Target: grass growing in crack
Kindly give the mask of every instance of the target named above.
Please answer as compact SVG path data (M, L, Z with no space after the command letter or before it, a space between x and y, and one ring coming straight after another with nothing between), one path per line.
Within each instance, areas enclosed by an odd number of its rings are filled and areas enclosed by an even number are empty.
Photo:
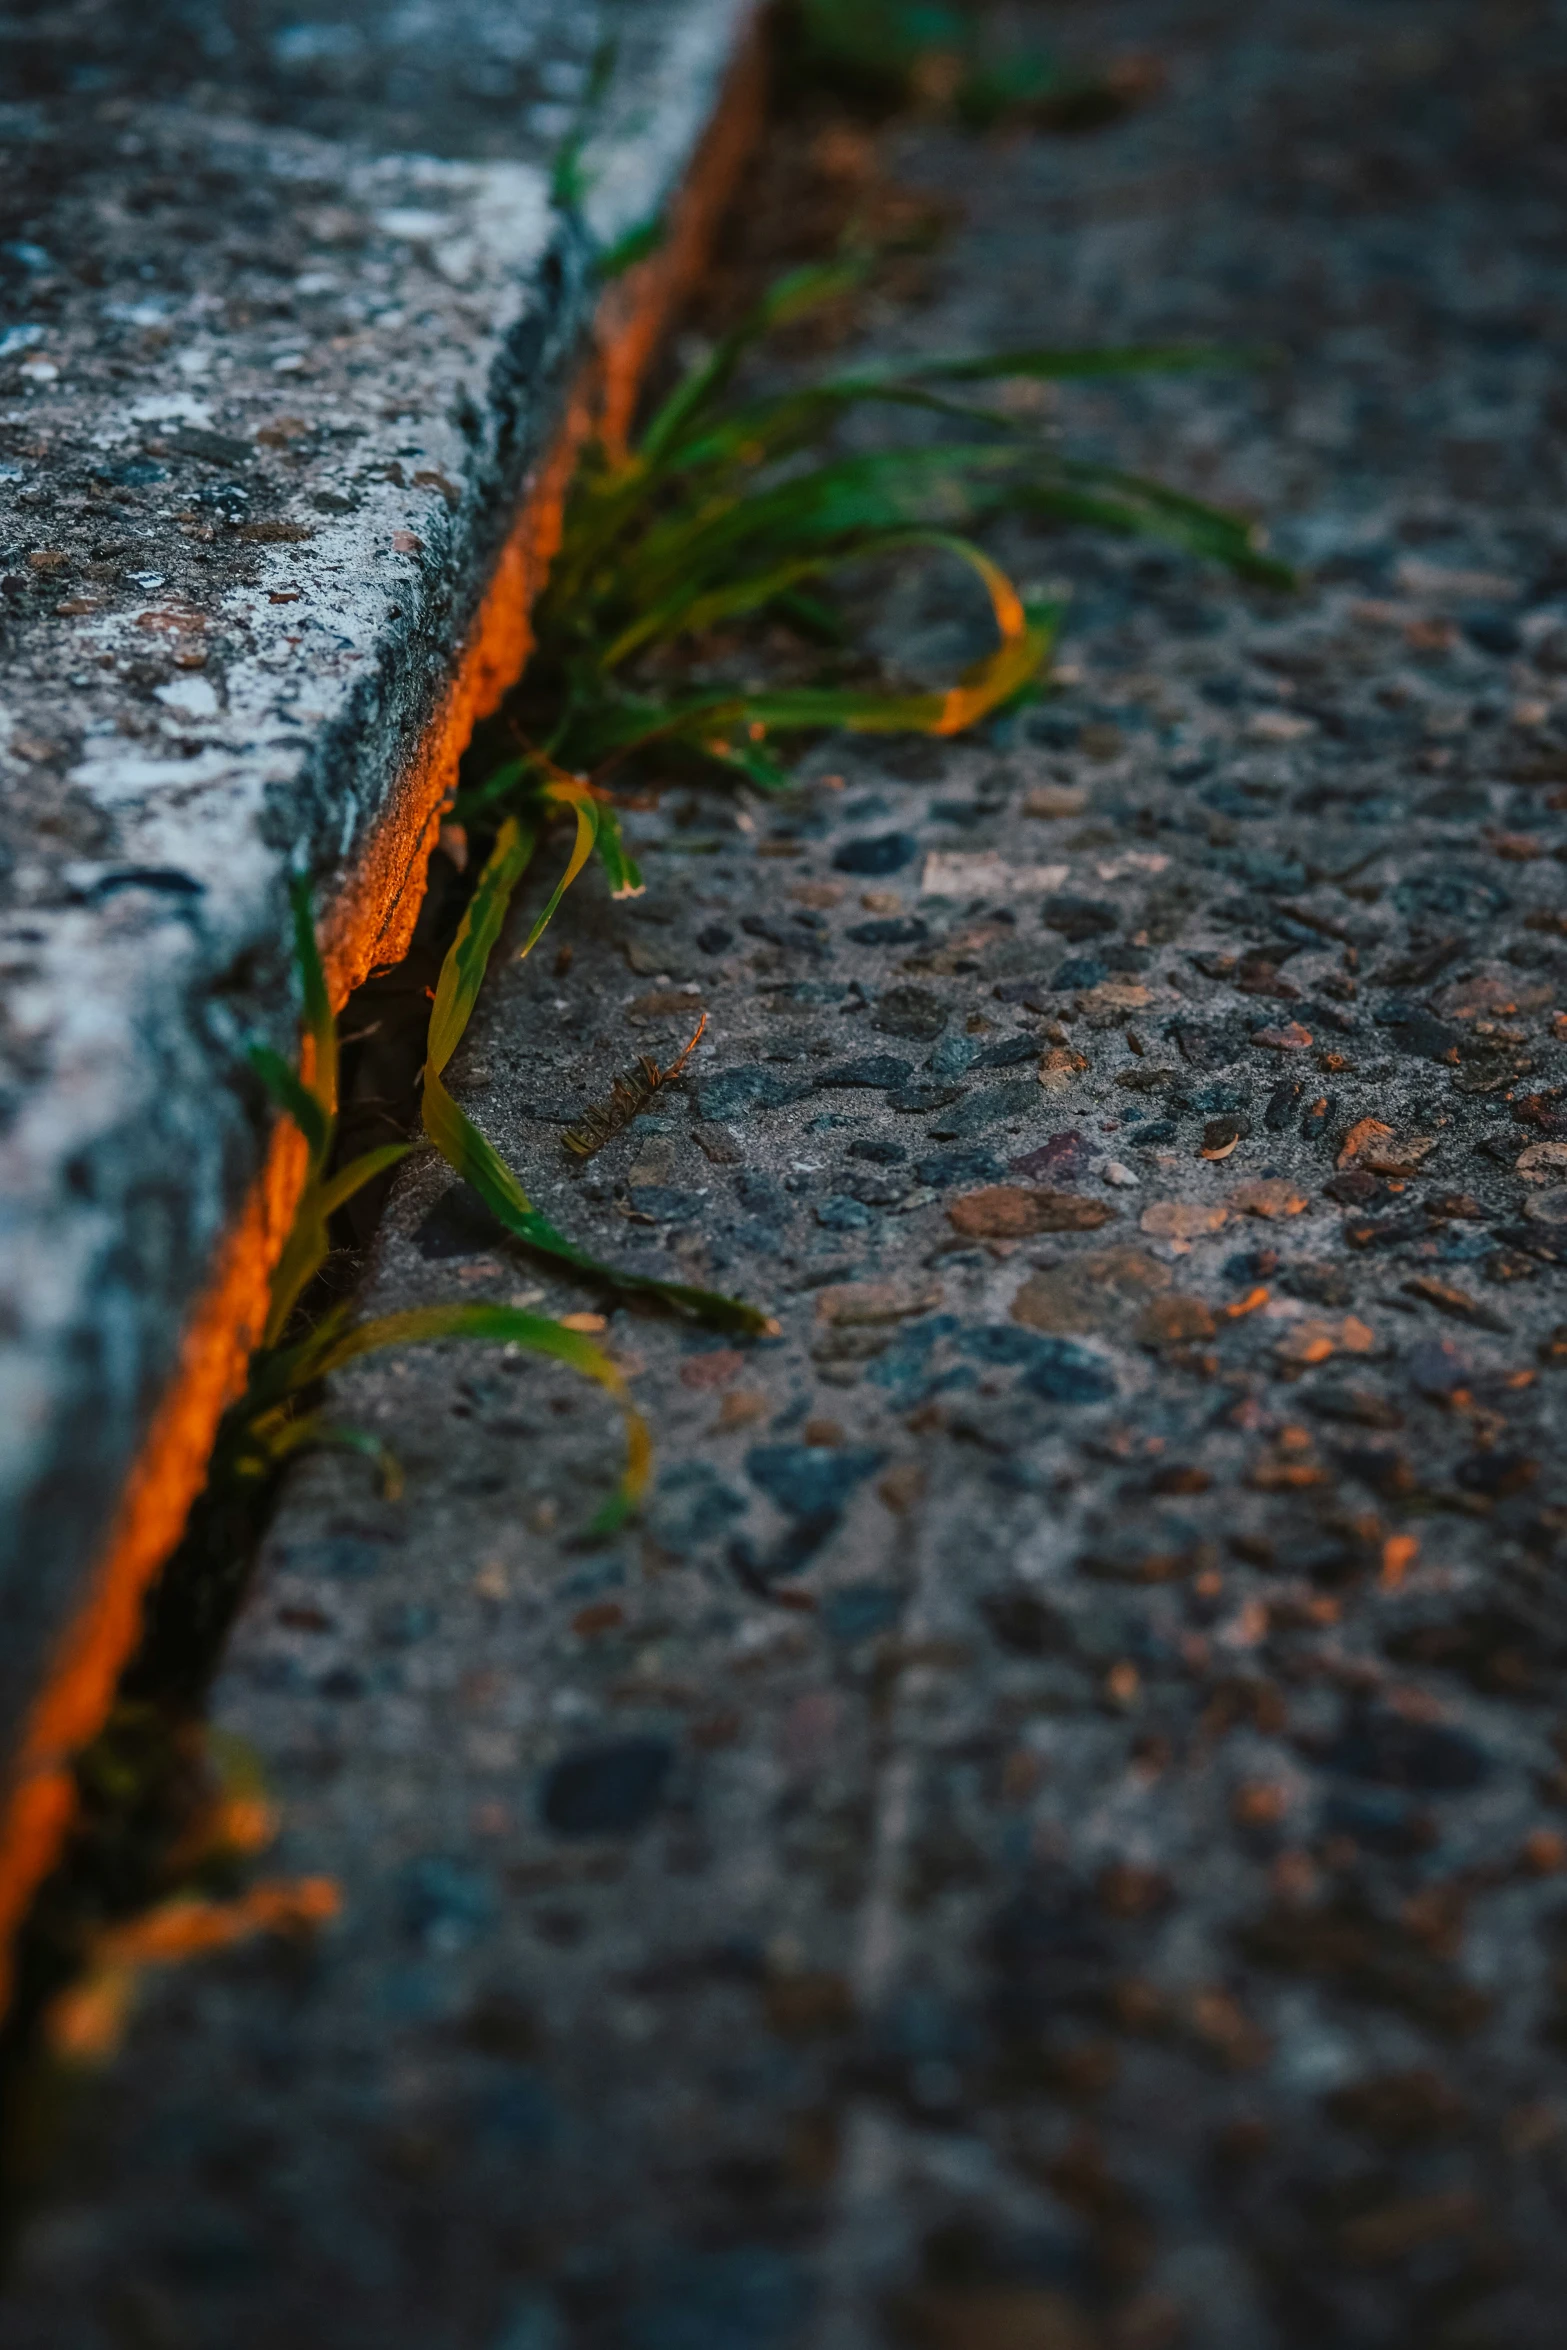
M464 1300L354 1322L348 1305L311 1317L334 1213L417 1146L403 1141L375 1147L336 1169L339 1038L316 945L308 890L297 885L292 906L305 1042L298 1070L261 1044L249 1059L304 1140L307 1166L294 1220L273 1277L266 1318L242 1395L225 1415L183 1538L146 1601L142 1639L102 1729L74 1759L77 1817L59 1864L40 1889L17 1944L14 1995L0 2031L0 2252L48 2169L72 2102L72 2081L115 2049L144 1974L252 1936L301 1933L334 1914L337 1891L327 1880L245 1882L248 1869L277 1827L250 1760L201 1722L202 1695L238 1603L270 1498L286 1462L310 1446L345 1445L371 1456L389 1483L396 1465L372 1437L330 1423L317 1401L323 1381L355 1358L392 1347L453 1339L519 1345L562 1362L606 1388L625 1412L628 1458L616 1490L587 1529L590 1537L614 1531L636 1509L650 1473L651 1443L617 1364L579 1330L510 1307ZM532 852L517 826L506 827L442 969L430 1026L426 1118L452 1161L480 1187L517 1236L602 1285L633 1290L738 1331L767 1327L760 1312L706 1292L621 1276L577 1249L532 1209L514 1178L445 1092L439 1074L463 1033L511 894ZM584 845L534 931L535 939L598 835L591 801Z
M859 274L849 265L787 279L659 408L632 448L597 451L575 483L560 561L537 617L539 651L516 709L531 736L528 751L468 797L494 848L437 990L424 1085L424 1130L514 1237L594 1283L744 1334L769 1327L758 1310L707 1291L620 1273L583 1252L535 1209L514 1173L452 1099L443 1081L516 889L554 816L570 813L576 833L567 868L522 952L530 952L568 887L596 850L617 896L640 888L600 778L639 750L670 751L768 787L786 780L775 746L825 726L954 734L1026 688L1048 657L1054 614L1029 608L967 530L1015 507L1171 539L1264 579L1285 576L1256 552L1244 523L1133 476L1074 462L991 411L963 405L963 387L1013 376L1049 379L1194 364L1200 353L1025 353L850 373L765 401L736 389L740 367L763 336L846 293ZM242 1872L267 1840L267 1806L199 1720L200 1703L281 1468L308 1444L348 1443L395 1471L370 1438L330 1426L316 1400L329 1373L372 1349L435 1339L516 1340L600 1380L628 1411L628 1468L597 1526L621 1522L647 1478L648 1441L611 1360L577 1331L503 1307L456 1303L354 1325L345 1308L303 1326L335 1213L408 1153L391 1143L335 1170L337 1041L303 897L294 909L310 1045L300 1072L260 1050L255 1064L306 1139L307 1179L245 1395L228 1414L183 1542L148 1604L146 1636L106 1728L77 1759L80 1821L61 1868L42 1891L19 1947L18 1992L0 2046L6 2187L27 2171L28 2102L51 2093L37 2062L39 2017L54 2017L53 2056L93 2056L114 2037L139 1970L256 1930L286 1929L330 1912L329 1888L245 1887ZM944 694L881 694L828 676L809 688L668 692L653 673L711 626L782 619L840 665L848 631L826 588L839 566L917 548L967 565L985 585L997 625L997 651ZM915 97L975 125L1018 110L1063 121L1120 105L1113 80L1079 85L1037 56L998 57L977 11L876 0L798 0L788 14L796 59L817 82L887 106ZM965 438L866 458L831 451L839 423L871 403L942 419ZM648 226L617 257L623 267L657 238ZM575 194L576 144L562 167L560 194Z
M604 1387L623 1408L628 1432L628 1461L619 1489L594 1520L591 1534L611 1532L633 1512L646 1483L650 1459L649 1437L614 1361L580 1332L518 1308L467 1302L418 1308L355 1323L349 1306L336 1307L298 1335L291 1335L302 1295L327 1258L329 1217L378 1173L409 1155L410 1143L388 1144L362 1154L335 1174L330 1172L337 1116L337 1034L314 937L308 891L297 884L294 895L295 944L304 1002L307 1051L297 1073L265 1046L252 1047L252 1062L303 1136L308 1152L305 1181L292 1229L273 1278L269 1312L260 1345L251 1359L245 1392L224 1418L208 1483L269 1484L287 1459L304 1448L338 1443L382 1457L377 1441L326 1421L313 1400L324 1379L353 1360L390 1347L456 1338L509 1343L555 1358ZM437 1072L462 1034L486 959L474 954L475 907L484 919L483 881L443 968L431 1024L431 1070ZM440 1145L462 1172L496 1187L493 1169L510 1182L523 1211L513 1219L519 1237L609 1281L616 1276L582 1254L533 1212L495 1153L479 1168L477 1154L463 1152L465 1120L434 1074L426 1073L427 1116L431 1082L461 1126L442 1123Z
M516 888L529 866L551 813L564 809L575 815L575 840L568 864L519 953L522 959L532 953L567 890L596 848L617 896L638 894L644 884L624 849L614 812L569 778L549 777L536 785L525 814L505 817L440 976L431 1017L422 1109L425 1132L453 1168L468 1181L503 1227L514 1237L599 1286L659 1305L732 1334L762 1335L775 1327L763 1310L720 1293L619 1270L583 1251L536 1209L512 1170L449 1093L444 1081L445 1069L467 1024Z
M970 531L1005 512L1164 540L1268 585L1289 585L1291 572L1262 551L1247 520L1127 470L1074 456L1024 423L964 396L972 386L1136 375L1236 363L1236 354L1186 347L1019 350L865 366L762 397L739 384L743 362L768 335L836 298L862 274L854 262L795 271L678 383L627 448L595 447L583 462L568 499L562 544L534 617L536 651L508 714L522 750L461 797L460 813L482 822L512 811L524 822L640 753L682 756L771 790L787 783L777 746L822 729L957 735L1029 690L1047 663L1059 608L1028 603ZM997 635L996 648L945 689L911 692L829 681L804 686L752 682L672 691L660 676L708 632L780 621L842 668L851 635L831 583L848 568L917 551L967 566L987 591ZM934 419L939 437L870 451L844 450L835 437L846 419L873 406ZM625 862L604 810L597 835Z

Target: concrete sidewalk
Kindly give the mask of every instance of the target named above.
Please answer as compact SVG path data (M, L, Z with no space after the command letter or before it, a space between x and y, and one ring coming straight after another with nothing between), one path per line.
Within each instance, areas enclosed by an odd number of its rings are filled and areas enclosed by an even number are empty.
M1551 10L1282 0L1267 11L1113 0L1093 34L1166 62L1161 102L1089 141L975 144L927 127L887 134L903 177L966 210L928 309L871 320L884 349L1203 336L1277 347L1278 368L1063 396L1072 441L1258 510L1309 578L1298 598L1254 596L1150 548L1005 529L996 548L1028 586L1071 590L1060 694L977 742L826 746L780 806L672 791L628 820L650 887L629 907L580 886L538 958L498 964L452 1080L554 1218L595 1250L769 1301L783 1336L746 1350L618 1312L607 1333L655 1427L661 1478L644 1529L598 1552L574 1544L618 1464L618 1424L562 1372L455 1347L361 1367L333 1403L403 1456L407 1497L378 1500L359 1464L311 1462L292 1481L214 1701L215 1722L258 1750L285 1817L276 1867L339 1882L343 1917L310 1948L262 1945L152 1981L128 2050L84 2109L61 2193L30 2231L0 2331L8 2350L259 2350L305 2339L360 2350L1546 2350L1560 2339L1567 2156L1561 1258L1567 1246L1567 568L1559 417L1567 182L1555 133L1567 48ZM501 1240L428 1160L393 1195L365 1304L376 1311L461 1295L589 1302ZM710 1019L686 1089L575 1172L559 1136L642 1049L666 1057ZM908 574L884 592L887 650L950 670L974 649L944 574Z
M572 7L344 8L319 25L279 8L69 8L8 19L0 116L8 159L0 256L0 480L5 668L0 694L0 937L7 987L0 1149L0 1756L24 1759L23 1808L47 1814L58 1751L80 1738L135 1621L136 1591L173 1541L236 1376L287 1200L283 1169L262 1170L270 1113L239 1057L248 1035L293 1041L286 876L311 874L338 996L405 946L421 893L434 813L471 724L520 667L571 388L589 357L597 253L666 212L699 151L751 17L742 0ZM667 293L673 246L611 296L631 373ZM581 215L556 207L551 176L575 139Z

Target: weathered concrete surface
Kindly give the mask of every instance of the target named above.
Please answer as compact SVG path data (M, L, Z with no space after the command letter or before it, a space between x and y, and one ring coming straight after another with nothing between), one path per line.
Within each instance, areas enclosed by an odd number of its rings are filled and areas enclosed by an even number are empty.
M1556 431L1567 197L1550 133L1564 62L1557 15L1442 4L1185 9L1124 0L1094 24L1169 59L1165 103L1091 143L984 150L910 134L904 168L971 207L935 312L888 329L926 345L1198 331L1280 343L1278 375L1070 397L1073 427L1203 488L1255 498L1318 576L1297 602L1256 600L1145 551L1019 536L1005 549L1026 579L1075 587L1062 696L992 743L830 751L787 813L670 797L639 817L651 888L631 914L579 892L562 933L576 958L501 970L456 1073L470 1107L575 1233L772 1299L785 1336L745 1354L617 1315L661 1449L647 1532L593 1555L568 1546L615 1466L614 1422L561 1375L460 1351L362 1370L336 1400L405 1456L407 1500L377 1502L352 1466L303 1472L273 1536L216 1708L264 1757L288 1819L278 1865L337 1876L345 1915L312 1956L258 1949L152 1987L137 2038L81 2130L73 2179L31 2237L3 2335L18 2350L330 2341L421 2350L1013 2350L1543 2350L1561 2338L1564 2165L1560 1300L1567 547ZM424 1165L394 1200L371 1301L575 1293L484 1235ZM573 1181L558 1130L634 1052L682 1042L700 1000L713 1023L692 1087ZM963 657L946 582L888 597L889 643ZM1064 1197L1009 1238L963 1195L1028 1178ZM919 894L927 857L989 853L1060 875L1002 892L994 868Z
M323 24L281 7L23 8L0 27L0 124L7 138L0 260L0 965L6 985L0 1073L0 1754L86 1581L197 1306L261 1160L266 1108L235 1068L247 1033L288 1040L292 987L283 892L290 869L313 875L341 987L399 944L421 889L427 825L471 706L520 655L530 551L517 549L491 645L473 635L504 541L555 437L595 304L590 254L661 209L692 158L748 15L740 0L625 6L501 5L339 9ZM550 172L573 127L584 132L585 222L552 205Z

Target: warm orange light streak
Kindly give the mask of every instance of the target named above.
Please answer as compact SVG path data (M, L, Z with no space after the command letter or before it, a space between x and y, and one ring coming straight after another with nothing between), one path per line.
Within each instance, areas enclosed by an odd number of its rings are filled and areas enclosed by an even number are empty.
M46 2013L45 2036L52 2053L66 2063L85 2065L105 2062L119 2047L140 1978L149 1968L173 1966L264 1934L299 1934L329 1922L341 1908L339 1891L331 1879L319 1877L259 1883L234 1900L219 1902L196 1896L177 1896L120 1925L105 1929L95 1940L84 1976L57 1996Z
M521 673L532 644L530 612L560 542L564 497L583 444L596 431L623 442L644 374L674 311L700 274L718 218L761 122L763 91L761 43L753 38L731 72L708 134L673 206L664 243L606 290L596 319L594 355L568 399L562 425L500 555L447 691L398 783L394 799L322 922L322 953L335 1006L375 969L405 955L424 893L442 810L475 724L495 709ZM218 1421L243 1387L246 1364L264 1321L270 1275L289 1227L304 1172L304 1146L286 1122L275 1131L266 1160L187 1325L180 1360L151 1423L81 1605L62 1637L21 1734L0 1808L0 2009L10 1995L10 1948L36 1889L54 1862L75 1814L72 1758L103 1725L121 1669L140 1635L143 1595L176 1544L203 1480Z

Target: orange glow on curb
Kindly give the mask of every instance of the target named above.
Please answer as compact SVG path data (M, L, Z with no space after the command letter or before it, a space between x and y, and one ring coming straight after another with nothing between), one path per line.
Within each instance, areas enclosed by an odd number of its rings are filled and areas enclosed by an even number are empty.
M735 65L657 251L611 286L600 301L591 360L569 396L562 425L501 553L453 678L399 783L397 795L321 923L321 947L332 999L338 1007L374 968L401 960L411 939L445 802L476 722L493 711L521 673L532 644L530 612L560 541L565 494L583 444L595 430L623 439L648 364L675 308L699 275L719 215L760 124L763 92L762 45L754 36ZM304 1145L291 1125L282 1123L187 1327L179 1360L129 1475L84 1600L63 1634L18 1742L0 1812L0 2011L10 1997L13 1941L39 1885L53 1866L76 1813L72 1759L103 1725L120 1673L141 1632L143 1597L180 1537L191 1504L202 1487L218 1422L243 1387L247 1360L264 1323L270 1275L289 1228L304 1173Z
M141 1975L150 1968L176 1965L264 1934L302 1934L331 1921L341 1909L340 1893L332 1879L313 1877L295 1881L261 1882L230 1902L180 1895L98 1935L85 1975L57 1996L48 2010L44 2032L52 2053L66 2064L101 2064L117 2052Z

